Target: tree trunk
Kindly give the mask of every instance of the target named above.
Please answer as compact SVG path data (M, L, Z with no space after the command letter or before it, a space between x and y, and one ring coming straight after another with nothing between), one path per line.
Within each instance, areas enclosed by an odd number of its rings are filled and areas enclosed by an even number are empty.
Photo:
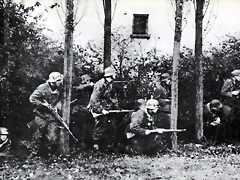
M183 0L176 0L176 4L175 21L175 34L174 39L173 58L173 71L172 78L171 97L171 101L172 99L171 106L171 121L170 125L172 129L177 129L178 108L178 74L180 55L180 48L182 32L182 14L183 4ZM175 151L178 149L177 142L177 135L176 133L172 133L171 139L172 139L171 145L173 150Z
M111 66L111 20L112 22L111 15L111 0L103 0L104 2L104 11L105 15L104 28L104 68Z
M195 67L196 87L196 106L195 119L196 117L195 125L196 141L200 143L203 137L203 78L202 59L202 30L203 16L203 12L204 0L196 0L196 4L197 8L196 7L195 22L196 31L195 36Z
M10 15L9 14L11 2L11 0L7 0L3 2L5 2L4 8L5 6L4 11L4 33L3 31L4 37L4 43L5 45L9 44L10 32L9 19Z
M0 0L0 45L4 45L4 25L5 27L4 22L5 24L4 19L5 19L4 16L5 16L4 11L5 10L4 7L4 1L2 0Z
M70 114L70 109L71 93L72 79L73 59L73 33L74 29L73 10L74 6L73 4L73 0L66 0L66 12L65 33L65 43L64 64L64 89L63 110L63 119L68 126L69 126ZM69 135L67 131L64 131L60 141L61 145L61 149L64 154L68 154L69 152Z

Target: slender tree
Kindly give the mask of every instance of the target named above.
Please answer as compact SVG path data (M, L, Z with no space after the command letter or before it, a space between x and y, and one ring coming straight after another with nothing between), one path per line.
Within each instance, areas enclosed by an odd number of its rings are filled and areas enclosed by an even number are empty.
M105 17L104 24L104 68L111 66L111 32L112 16L111 9L112 9L111 5L112 6L111 0L103 0L104 13Z
M66 10L65 31L65 43L64 64L64 89L63 110L63 119L69 127L70 113L70 107L71 95L72 79L73 59L73 42L74 22L74 7L73 0L66 0ZM68 154L69 152L69 135L67 131L63 131L62 133L61 144L62 150L64 154Z
M178 108L178 74L180 55L180 50L182 31L182 18L183 4L183 0L176 0L175 3L176 3L175 20L175 32L174 39L173 58L173 67L172 71L173 71L172 75L172 79L171 96L172 101L171 104L171 121L170 125L172 129L177 129ZM177 144L177 134L173 132L171 137L172 139L172 149L176 151L178 147Z
M203 9L205 0L196 0L196 4L195 23L195 29L196 27L195 36L195 67L196 87L196 100L195 107L196 105L195 120L195 133L196 141L199 142L202 140L203 136L203 78L202 59L202 45L203 29L203 25L202 27L203 21L203 17L204 17L203 13Z

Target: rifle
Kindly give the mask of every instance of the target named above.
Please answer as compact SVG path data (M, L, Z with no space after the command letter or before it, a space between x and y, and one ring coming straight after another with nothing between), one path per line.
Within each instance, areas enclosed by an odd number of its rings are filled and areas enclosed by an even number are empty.
M187 130L185 129L171 129L157 128L158 129L150 130L149 129L150 133L150 134L157 133L157 134L161 134L167 132L183 132ZM129 139L135 136L135 134L130 132L128 132L127 135L127 139Z
M107 112L112 113L123 113L132 112L135 110L110 110ZM99 117L100 116L104 114L102 114L94 113L92 110L91 112L93 116L93 118Z
M124 81L113 81L113 83L124 83L135 82L135 80L131 80L127 81L126 80Z
M74 139L75 141L79 141L78 140L73 134L70 130L69 128L62 118L58 113L57 111L50 107L49 108L51 112L52 112L56 119L58 119L62 124L68 132Z

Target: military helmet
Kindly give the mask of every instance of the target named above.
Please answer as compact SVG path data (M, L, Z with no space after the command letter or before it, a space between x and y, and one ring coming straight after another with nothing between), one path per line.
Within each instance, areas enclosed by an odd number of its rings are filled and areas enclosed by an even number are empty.
M153 109L151 110L156 109L159 107L159 102L155 99L149 99L146 104L146 108L149 109Z
M55 82L61 80L63 80L63 75L58 72L53 72L51 73L50 73L49 77L48 82Z
M115 68L111 67L107 67L104 71L104 77L114 76L116 73L116 72Z
M81 76L81 83L86 83L87 81L93 79L87 74L85 74Z
M222 104L219 100L215 99L210 102L210 106L213 108L219 109L222 108L223 105Z
M231 72L232 76L240 76L240 69L235 69L235 70Z
M161 76L161 81L165 81L169 80L171 76L167 73L163 73Z

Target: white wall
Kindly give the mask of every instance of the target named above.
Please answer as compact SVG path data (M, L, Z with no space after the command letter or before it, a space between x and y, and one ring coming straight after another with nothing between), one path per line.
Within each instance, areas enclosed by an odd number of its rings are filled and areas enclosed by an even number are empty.
M130 35L132 26L133 13L149 13L149 32L152 37L148 40L143 40L143 45L146 50L156 45L158 49L164 53L168 53L172 54L173 47L174 25L174 9L170 1L171 0L118 0L117 6L113 21L112 27L115 28L122 25L128 28L126 34ZM240 0L211 0L208 10L204 19L204 26L205 28L210 16L211 18L211 30L204 39L204 50L208 49L208 42L210 42L214 45L217 45L220 39L227 34L236 34L240 35ZM87 10L84 16L76 28L75 35L75 44L86 45L87 42L93 40L99 44L103 39L103 25L100 23L103 22L103 17L102 0L80 0L82 3L78 10L77 20L79 18L86 4L87 4ZM192 4L185 7L184 17L186 17L188 24L184 23L183 28L182 45L192 48L194 48L194 40L195 34L194 29L194 8ZM46 21L42 22L53 32L47 32L48 35L59 40L63 40L64 28L59 19L56 9L50 9L48 13L45 13ZM38 0L41 4L47 7L59 0ZM36 0L24 0L26 5L33 5ZM59 8L61 18L64 22L64 14L61 8ZM66 1L62 0L63 5ZM218 17L214 20L215 15ZM117 0L113 0L113 6L115 1ZM41 10L37 11L41 13ZM97 11L99 15L98 18Z

